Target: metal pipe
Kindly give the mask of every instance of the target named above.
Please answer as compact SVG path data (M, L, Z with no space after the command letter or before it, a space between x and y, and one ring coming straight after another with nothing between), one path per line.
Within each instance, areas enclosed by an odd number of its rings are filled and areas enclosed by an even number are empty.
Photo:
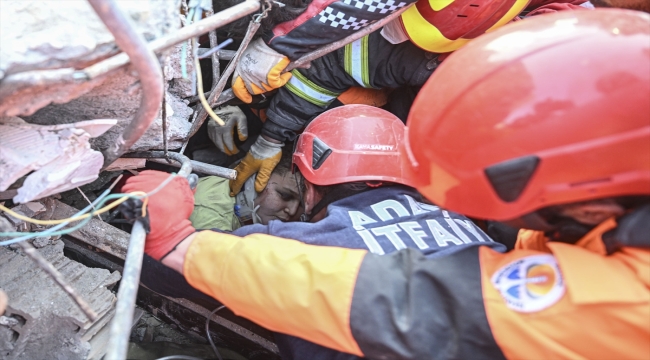
M114 144L104 152L104 167L108 166L130 148L145 132L157 116L163 94L163 78L159 63L152 51L148 49L145 40L136 30L129 20L119 9L113 0L87 0L105 25L113 35L118 46L130 59L140 79L141 91L141 102L133 120L127 125Z
M210 107L212 107L223 91L230 76L234 71L242 55L245 50L260 26L260 22L252 20L249 24L247 31L237 52L225 70L217 84L212 89L207 101ZM193 121L189 132L181 149L181 153L183 153L191 137L196 133L206 119L208 115L207 111L202 107L198 107L197 114Z
M412 5L408 5L394 12L388 16L372 24L371 24L341 40L331 43L305 55L288 65L285 71L288 72L294 69L308 66L310 62L359 39L377 30L385 25L389 22L395 19L405 11ZM235 98L235 96L231 89L222 92L217 100L209 103L213 107L221 105Z
M21 248L25 254L53 279L76 304L85 315L91 322L95 322L99 316L65 279L61 273L36 250L32 245L25 241L22 241L17 243ZM0 314L2 313L2 309L0 309Z
M136 221L133 226L125 260L124 268L117 296L117 302L115 315L112 321L109 336L108 352L105 359L110 360L121 360L126 358L128 343L130 332L141 271L146 236L146 232L143 225L140 221ZM192 167L188 158L180 154L174 153L168 153L169 157L181 163L181 168L177 175L188 177L192 171ZM154 151L152 152L140 152L141 157L165 157L164 151Z
M260 0L247 0L243 2L193 24L182 28L172 34L167 35L154 40L147 44L148 49L154 52L159 52L191 38L196 37L217 28L221 27L238 19L253 13L259 9L260 5ZM79 71L78 78L92 79L119 68L129 63L129 55L121 53L104 60Z
M126 359L128 343L133 316L143 259L146 234L144 227L141 221L136 221L133 226L126 256L124 268L117 296L117 303L114 317L111 323L109 337L108 349L105 359L110 360L119 360Z
M133 152L123 155L124 158L143 158L149 161L161 162L160 163L177 167L180 167L178 174L184 177L188 177L191 172L192 172L194 164L192 163L203 164L201 163L192 161L184 155L174 152L168 152L167 154L170 159L175 161L170 163L165 160L166 159L164 151L139 151L137 152Z
M191 167L192 171L203 174L216 176L232 180L236 179L237 174L236 170L209 164L193 160L189 160L188 158L181 154L173 152L168 152L169 158L173 160L171 163L164 159L164 152L160 151L143 151L141 152L134 152L123 155L123 158L143 158L149 161L176 167L180 167L184 164L188 163Z

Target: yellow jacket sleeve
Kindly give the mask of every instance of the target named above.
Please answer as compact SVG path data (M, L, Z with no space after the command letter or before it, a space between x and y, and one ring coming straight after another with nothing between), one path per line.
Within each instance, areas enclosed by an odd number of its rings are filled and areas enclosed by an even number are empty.
M188 282L197 289L214 297L236 313L274 331L301 337L333 349L361 356L363 355L350 330L350 311L355 284L361 263L367 251L362 250L308 245L300 242L262 234L255 234L243 237L209 231L197 233L186 254L184 265L184 274Z

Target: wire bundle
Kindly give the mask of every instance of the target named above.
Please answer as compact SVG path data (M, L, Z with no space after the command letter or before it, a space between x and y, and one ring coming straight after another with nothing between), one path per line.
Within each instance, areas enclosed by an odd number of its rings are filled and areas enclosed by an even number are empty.
M0 204L0 210L20 220L39 225L57 225L46 230L38 232L0 232L0 237L5 237L18 236L18 237L0 242L0 246L7 246L18 242L40 237L63 235L71 233L83 227L91 220L94 215L104 213L116 207L125 201L130 198L136 198L143 201L143 212L142 216L146 216L146 207L149 197L153 195L159 191L171 181L177 174L173 173L155 189L149 193L139 192L109 194L111 190L110 188L106 190L96 199L92 203L69 218L57 220L40 220L21 215ZM80 223L70 228L62 229L69 224L82 219ZM117 200L106 206L107 202L116 199ZM96 205L99 209L95 210Z

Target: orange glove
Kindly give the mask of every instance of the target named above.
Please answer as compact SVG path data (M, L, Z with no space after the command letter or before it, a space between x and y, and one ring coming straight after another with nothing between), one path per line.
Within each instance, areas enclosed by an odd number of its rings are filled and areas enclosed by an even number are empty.
M148 198L148 202L146 208L150 230L146 238L145 251L150 256L159 261L171 252L183 240L196 231L189 220L194 207L194 196L187 179L177 176L157 192ZM123 193L137 191L150 192L157 188L161 183L169 178L170 174L158 171L147 170L134 177L128 179L122 189Z
M288 82L292 75L290 72L283 73L284 69L289 65L290 61L287 57L275 51L266 45L262 39L257 39L250 44L243 53L239 63L238 63L232 79L232 89L234 94L241 100L246 103L252 103L252 95L260 94L283 86Z

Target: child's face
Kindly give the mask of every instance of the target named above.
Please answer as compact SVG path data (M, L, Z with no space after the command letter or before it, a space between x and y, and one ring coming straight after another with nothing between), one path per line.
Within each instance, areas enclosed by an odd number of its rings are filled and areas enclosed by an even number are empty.
M298 220L302 211L299 191L295 176L287 171L284 175L272 174L264 191L259 194L254 202L255 206L260 205L257 214L260 218L263 224L267 224L270 220L293 221Z

